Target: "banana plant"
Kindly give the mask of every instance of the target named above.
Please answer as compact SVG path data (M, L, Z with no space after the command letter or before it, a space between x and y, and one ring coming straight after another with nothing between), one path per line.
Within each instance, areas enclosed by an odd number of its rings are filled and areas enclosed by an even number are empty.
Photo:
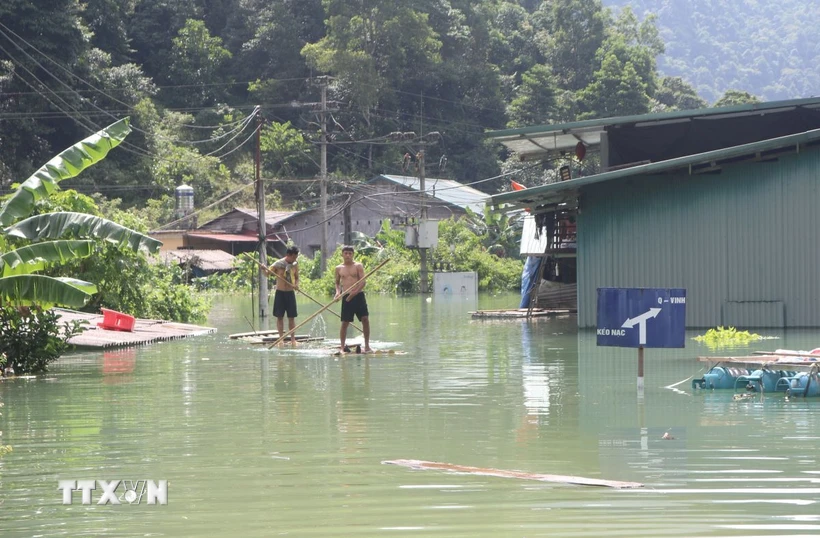
M465 223L471 231L481 238L482 244L489 252L496 254L500 257L506 257L508 253L515 252L522 228L522 222L516 217L511 217L506 214L486 211L484 215L473 212L470 208L466 208Z
M98 289L94 284L77 279L34 274L51 265L91 256L95 242L103 240L134 251L142 249L152 253L157 252L162 243L140 233L103 218L81 213L57 212L31 216L38 201L46 198L59 188L58 182L76 176L89 167L105 158L109 151L119 145L130 132L129 117L114 123L68 148L53 158L22 183L0 209L0 224L5 237L27 239L31 244L0 254L0 305L30 306L35 305L45 308L55 306L82 307Z

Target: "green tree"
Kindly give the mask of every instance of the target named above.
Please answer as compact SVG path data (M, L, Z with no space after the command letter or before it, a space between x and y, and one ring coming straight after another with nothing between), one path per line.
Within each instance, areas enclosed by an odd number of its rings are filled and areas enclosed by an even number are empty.
M172 89L168 91L171 102L179 106L195 107L214 104L224 96L223 87L211 83L218 79L222 68L232 55L222 44L222 38L211 36L203 20L188 19L179 31L177 36L173 38L168 67L168 80L186 85L185 89Z
M311 157L313 146L307 141L299 130L293 128L290 122L281 123L273 122L264 126L260 134L260 143L263 159L263 169L268 177L301 175L311 169L315 169L315 162Z
M301 53L306 44L318 42L325 35L324 14L321 0L303 0L295 2L271 2L267 0L248 0L239 3L239 8L230 16L231 34L223 36L228 47L235 55L230 69L237 80L256 81L251 88L251 93L257 102L274 102L278 103L301 99L304 86L301 79L311 77L312 73Z
M79 0L3 0L0 4L0 111L3 115L0 130L0 168L7 168L9 178L25 177L53 153L53 148L60 148L64 139L74 140L90 132L78 123L66 121L40 121L40 117L63 116L83 107L80 96L66 91L50 74L58 70L40 52L69 70L75 68L87 45L84 34L87 30L83 25L80 15L82 8ZM71 88L76 88L76 81L60 73L58 77ZM61 93L52 93L49 88L59 89Z
M680 77L664 77L661 81L658 89L655 94L654 98L668 110L690 110L704 108L708 106L705 100L699 97L693 87L687 83Z
M604 58L601 67L595 74L595 80L579 94L581 103L582 112L578 119L609 117L644 114L648 111L650 101L647 91L647 85L636 69L633 63L628 61L624 63L613 53Z
M546 124L555 119L557 106L556 97L556 85L554 77L549 68L543 65L536 65L523 74L521 84L515 92L515 97L510 104L508 114L510 118L508 124L509 128Z
M131 58L134 63L143 67L148 76L158 79L167 72L168 62L173 46L173 40L184 26L187 20L199 19L201 15L200 10L191 0L135 0L135 6L127 21L128 34L133 52ZM171 84L186 84L186 80L175 80Z
M494 14L492 26L490 30L490 40L489 61L496 65L503 76L515 76L528 70L537 64L543 62L543 58L536 45L536 29L530 19L530 15L524 7L508 2L503 2L498 7Z
M727 90L721 98L713 104L713 107L722 107L758 103L761 101L757 97L745 91L735 90Z
M639 23L631 9L627 7L622 10L615 21L607 27L605 40L596 54L596 60L600 62L600 68L595 71L592 82L578 94L582 118L607 117L645 113L649 111L650 99L656 91L657 79L655 57L664 50L655 26L655 18L651 16Z
M539 33L539 47L553 69L561 87L573 91L580 90L591 84L596 67L601 62L595 62L596 54L605 39L604 33L607 16L600 0L557 0L553 2L544 2L540 9L546 11L545 16L548 26Z
M357 5L341 0L327 0L324 4L327 17L327 35L317 42L306 45L302 51L310 66L322 72L331 74L339 79L337 88L341 97L352 102L369 128L372 124L374 111L390 91L393 81L410 78L424 78L425 72L440 61L441 42L428 21L428 15L417 10L412 0L369 0Z

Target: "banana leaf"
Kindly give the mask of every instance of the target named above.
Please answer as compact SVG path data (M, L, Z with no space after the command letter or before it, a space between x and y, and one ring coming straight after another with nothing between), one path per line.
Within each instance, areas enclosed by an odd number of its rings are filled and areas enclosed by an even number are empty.
M11 197L0 208L0 226L7 226L17 220L30 215L36 202L47 197L58 188L57 183L65 179L75 177L86 168L102 160L110 150L119 145L130 132L129 118L125 118L114 123L68 148L53 158L22 183Z
M158 252L162 242L103 218L81 213L67 212L55 212L27 218L4 230L5 235L32 240L52 240L69 237L74 238L91 238L104 240L122 247L127 247L133 251L144 249L151 253Z
M29 274L42 270L50 263L64 263L71 260L88 257L92 254L94 242L89 240L61 240L57 241L48 241L27 246L0 255L0 267L2 271L0 276L4 277L23 274Z
M62 277L58 278L39 275L16 275L0 279L0 304L20 306L38 305L44 308L50 308L54 306L62 306L76 308L84 306L93 294L97 292L97 287L93 284L80 280Z

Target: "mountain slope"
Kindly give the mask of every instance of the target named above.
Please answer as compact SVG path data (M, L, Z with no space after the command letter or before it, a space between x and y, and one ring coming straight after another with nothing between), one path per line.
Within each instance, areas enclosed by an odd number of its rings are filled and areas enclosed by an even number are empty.
M661 75L679 76L693 85L701 96L712 103L728 89L745 90L767 101L820 95L820 40L816 31L820 24L820 8L815 1L783 0L776 2L767 0L604 0L605 6L615 8L629 5L641 19L650 13L658 14L658 27L667 51L657 61Z

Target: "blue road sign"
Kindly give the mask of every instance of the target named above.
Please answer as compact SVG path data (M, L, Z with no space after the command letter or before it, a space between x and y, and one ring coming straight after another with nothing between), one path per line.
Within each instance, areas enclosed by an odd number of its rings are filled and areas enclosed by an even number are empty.
M686 289L623 288L598 288L597 313L597 345L602 346L658 348L685 348L685 319Z

